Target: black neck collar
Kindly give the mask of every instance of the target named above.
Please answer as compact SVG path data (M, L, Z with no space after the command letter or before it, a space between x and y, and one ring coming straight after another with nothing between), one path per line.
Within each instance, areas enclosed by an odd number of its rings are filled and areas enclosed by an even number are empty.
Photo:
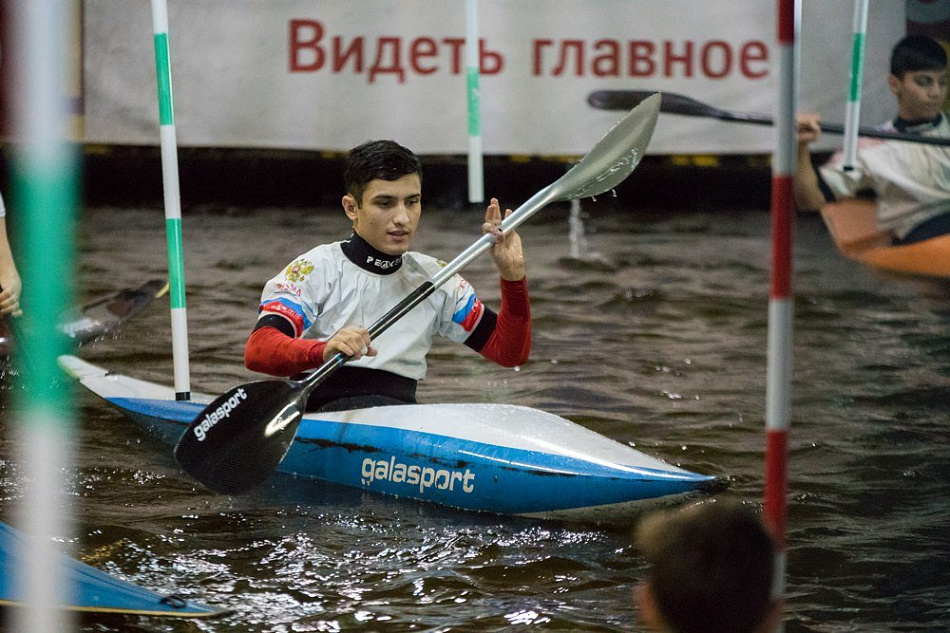
M942 113L938 113L934 119L930 120L919 120L909 121L898 117L894 120L893 125L898 131L903 133L920 134L934 129L940 125L943 115Z
M341 248L348 259L361 268L367 271L384 275L396 272L402 266L402 255L390 255L380 252L355 233L347 240L341 242Z

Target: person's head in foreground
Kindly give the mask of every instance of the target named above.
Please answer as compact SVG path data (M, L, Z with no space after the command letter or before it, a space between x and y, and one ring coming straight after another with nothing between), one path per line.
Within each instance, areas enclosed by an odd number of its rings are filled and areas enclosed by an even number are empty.
M774 630L781 617L780 603L771 597L775 551L772 538L759 517L737 502L718 500L672 511L659 512L648 516L638 526L636 540L650 567L646 579L637 587L635 595L642 623L650 630L677 633L757 633Z
M900 117L908 122L916 123L934 120L940 113L947 96L948 86L948 60L946 50L936 41L926 36L907 36L898 42L892 50L889 81L890 90L897 97Z

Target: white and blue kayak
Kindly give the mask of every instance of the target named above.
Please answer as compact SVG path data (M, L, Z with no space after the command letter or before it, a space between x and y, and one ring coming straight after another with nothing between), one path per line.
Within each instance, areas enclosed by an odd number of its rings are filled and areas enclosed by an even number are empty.
M164 595L108 574L91 566L61 554L56 557L59 568L59 580L68 582L72 596L62 608L73 611L88 613L140 615L182 618L197 618L221 615L223 610L186 600L176 595ZM24 595L14 580L17 568L31 563L25 559L27 536L7 524L0 522L0 606L21 606L25 604Z
M656 506L674 504L722 490L727 484L717 477L694 473L656 459L559 416L528 407L496 404L416 404L306 415L278 471L302 477L466 510L551 519L603 522L623 521ZM107 371L73 356L62 356L59 364L89 390L114 405L151 433L173 446L213 397L193 393L191 401L176 401L174 389Z

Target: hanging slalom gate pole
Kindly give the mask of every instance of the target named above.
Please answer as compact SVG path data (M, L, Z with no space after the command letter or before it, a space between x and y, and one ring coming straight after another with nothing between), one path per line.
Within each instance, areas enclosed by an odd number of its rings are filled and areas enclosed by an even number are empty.
M468 155L468 195L470 203L480 203L484 201L483 155L480 116L480 52L478 22L478 0L466 0L466 58L468 133L469 146Z
M176 400L190 400L190 391L187 321L182 240L181 213L176 133L175 129L168 33L168 16L166 0L152 0L153 25L159 113L166 227L168 251L174 378Z
M797 0L778 0L777 34L779 63L777 78L779 89L776 123L776 148L773 158L773 171L771 191L772 240L772 265L769 307L766 411L766 449L765 516L776 542L775 575L773 585L773 598L781 598L785 592L786 546L787 433L790 425L793 327L792 253L794 213L793 178L796 161L795 147L798 67L797 37L799 22L799 5Z
M855 162L860 114L861 91L863 80L863 71L868 8L868 0L855 0L853 26L853 43L849 98L847 106L845 123L844 152L843 170L852 171Z
M31 0L6 4L7 15L12 18L11 40L13 55L4 55L4 62L13 64L13 128L15 137L10 216L22 230L23 316L22 338L17 340L19 359L29 358L30 363L20 363L20 380L15 391L16 430L19 459L22 469L22 500L16 502L15 517L25 537L18 558L26 563L16 569L4 570L23 603L22 608L8 609L10 630L26 633L73 630L73 616L57 606L71 602L73 589L58 563L59 543L67 539L73 521L72 500L63 473L71 471L74 416L70 389L62 382L56 358L68 351L67 340L57 327L56 318L72 303L73 245L79 171L74 148L68 142L68 117L63 89L74 66L68 62L66 42L72 16L65 0Z

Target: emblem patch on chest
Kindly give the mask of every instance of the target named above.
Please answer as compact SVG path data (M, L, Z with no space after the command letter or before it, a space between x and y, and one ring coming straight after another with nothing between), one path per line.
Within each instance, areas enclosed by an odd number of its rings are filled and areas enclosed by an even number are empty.
M302 281L314 270L314 264L304 259L298 259L290 264L285 271L285 275L288 280L295 283L298 283Z

